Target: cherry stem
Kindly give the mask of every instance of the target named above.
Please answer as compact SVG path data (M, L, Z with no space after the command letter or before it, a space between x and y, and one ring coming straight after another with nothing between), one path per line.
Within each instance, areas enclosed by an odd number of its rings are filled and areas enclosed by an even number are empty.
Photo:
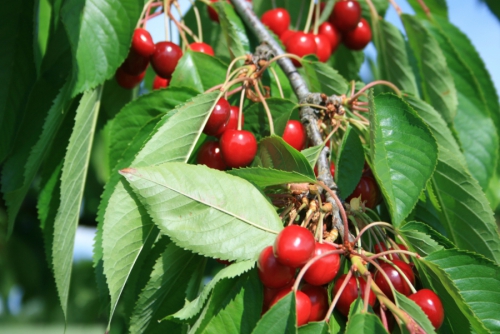
M317 184L327 191L330 195L335 201L339 209L344 225L344 235L343 239L344 243L349 241L349 237L348 220L346 215L345 210L340 200L335 192L334 192L324 184L325 183L317 179L316 184Z
M369 258L372 259L377 259L384 256L394 254L406 254L406 255L414 257L418 259L421 257L418 253L413 252L405 250L399 249L395 249L393 250L389 250L378 253L370 256Z
M154 13L150 15L146 15L145 19L140 22L144 23L143 27L144 27L145 29L146 25L145 23L149 20L153 18L158 16L163 15L163 11L159 11L159 12Z
M371 273L370 275L369 273L364 275L366 278L366 283L364 293L363 305L364 303L363 309L363 313L366 313L368 310L369 300L371 287L372 279Z
M169 26L169 20L167 12L169 12L170 4L170 0L164 0L164 10L165 18L164 22L165 34L165 39L166 41L170 41Z
M178 30L181 37L181 38L185 44L186 48L190 47L189 46L189 42L187 39L185 32L186 32L191 35L191 37L195 38L192 33L190 29L185 26L176 19L171 12L170 7L167 8L168 13L168 17L172 20L177 27Z
M313 27L313 34L316 35L318 34L319 25L320 13L320 5L321 1L318 1L318 2L315 7L314 16L315 14L315 19Z
M375 86L378 85L385 85L389 87L394 90L400 98L402 94L400 90L392 83L388 81L382 80L378 80L368 84L358 91L355 95L351 96L347 104L351 104L358 98L366 91L370 88Z
M323 321L328 322L329 319L331 315L332 314L338 300L345 289L353 273L353 268L351 268L344 279L344 280L339 289L335 295Z
M353 242L354 243L356 243L367 230L373 227L378 226L385 226L391 229L391 230L395 230L394 229L393 225L390 224L385 222L374 222L365 226L356 237Z
M227 70L226 73L226 79L227 81L229 77L232 69L237 62L241 60L247 59L247 55L242 55L244 56L240 56L233 59L229 65Z
M328 110L328 108L327 107L315 104L303 103L302 103L297 106L297 107L301 108L299 107L309 106L317 109Z
M239 86L241 87L238 87L232 90L227 92L226 94L227 96L231 96L239 92L243 89L243 86Z
M200 14L198 9L195 4L193 0L189 0L194 11L195 16L197 24L198 36L199 42L203 42L203 32Z
M314 0L310 0L309 11L308 9L307 20L304 29L304 33L308 33L308 32L310 29L311 24L313 15L314 13L315 2Z
M386 314L383 306L381 304L379 307L380 315L380 317L384 326L387 332L390 332L388 326L388 324Z
M181 28L182 26L182 30L183 30L191 36L195 42L200 42L200 40L198 38L189 27L186 26L184 20L182 16L182 12L180 7L177 1L174 1L174 5L181 18L181 22L177 21L172 15L171 17L174 21L178 27L178 28L180 31L179 24Z
M254 88L258 95L260 100L262 103L266 112L267 117L268 119L270 130L270 134L271 136L275 134L274 130L274 126L271 112L265 98L263 96L261 92L257 81L254 80L253 83Z
M428 8L424 1L425 0L417 0L417 1L424 11L427 17L432 20L432 17L430 9Z
M268 61L265 65L261 67L259 71L257 73L258 76L262 74L264 70L268 68L271 64L277 61L282 58L289 58L294 59L301 63L303 62L303 59L299 57L296 55L289 53L283 53L283 54L276 56Z
M238 117L238 121L237 130L241 130L242 126L242 122L243 106L244 99L246 91L246 87L243 87L242 93L241 93L240 97L239 108Z
M326 213L321 212L320 215L318 223L316 227L315 239L320 243L322 243L323 237L323 225L325 214ZM319 201L321 201L320 197L319 196ZM321 204L320 202L320 206L321 208Z
M398 15L399 16L401 16L403 13L401 9L397 3L393 0L389 0L389 1L394 8Z
M412 292L412 293L416 293L416 290L413 285L408 278L401 268L400 268L396 265L390 260L384 257L383 255L379 256L381 254L376 254L376 255L369 257L369 259L378 258L383 261L391 265L403 278L410 288ZM411 252L405 251L400 251L394 251L397 253L405 253L416 254ZM417 258L421 257L417 253Z
M136 25L136 29L139 28L144 22L144 26L148 18L152 3L155 1L153 0L149 0L144 6L142 12ZM146 17L145 21L144 19L143 21L143 17ZM144 27L145 29L145 26Z
M281 98L285 99L284 98L284 95L280 81L278 76L276 72L273 67L269 67L269 69L273 76L276 82Z

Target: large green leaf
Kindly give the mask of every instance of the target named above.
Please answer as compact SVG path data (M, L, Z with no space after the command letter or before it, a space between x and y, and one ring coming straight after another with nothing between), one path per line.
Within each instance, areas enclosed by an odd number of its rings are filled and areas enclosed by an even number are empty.
M396 298L396 302L399 307L414 319L417 324L424 330L424 333L430 334L435 333L434 328L426 314L423 311L416 303L397 291L395 291Z
M427 225L422 223L413 221L406 224L401 227L398 230L410 244L410 248L422 256L426 256L434 252L447 248L454 248L454 245L450 241Z
M401 15L411 48L416 58L421 80L421 89L425 100L438 110L448 124L452 123L456 115L457 103L457 92L444 55L440 48L438 43L417 18L406 14Z
M397 226L405 219L415 206L422 191L425 187L435 168L437 159L437 145L428 127L408 104L393 94L383 94L370 99L371 109L371 150L374 174L381 189L389 209L393 223Z
M348 322L345 334L365 334L382 334L387 333L382 323L378 317L374 314L370 313L358 313L350 317Z
M262 103L255 103L244 111L244 116L245 120L244 125L244 129L252 132L255 136L257 140L270 135L270 129L266 111ZM270 110L273 121L274 129L276 135L281 136L283 135L286 125L294 109L298 107L297 104L289 100L278 98L268 98L266 101Z
M324 145L315 145L317 146L312 146L305 149L300 152L305 156L312 168L314 168L324 147Z
M282 228L282 223L272 206L253 185L242 179L199 165L194 166L181 163L167 163L155 167L133 168L125 169L121 171L140 198L154 221L163 233L167 235L177 244L182 247L204 255L226 260L239 260L256 259L261 250L273 242L277 234ZM207 182L207 180L217 180L217 182Z
M344 135L335 166L335 178L341 197L344 198L348 197L355 189L361 177L364 164L364 150L358 134L350 125Z
M217 2L216 5L217 11L219 15L220 25L222 30L222 34L226 40L226 46L229 50L232 58L238 57L250 53L250 42L242 20L231 5L225 2Z
M69 0L64 2L61 12L62 18L71 42L73 58L74 80L73 95L95 87L111 77L124 60L128 53L132 35L144 4L142 0Z
M303 63L302 68L298 70L302 75L307 84L310 91L315 92L324 93L329 96L334 94L339 95L345 94L348 87L346 80L334 69L328 65L324 63L316 61L308 61Z
M329 333L328 330L328 325L326 322L320 321L322 322L310 322L307 324L298 328L298 333L301 334L325 334Z
M288 172L269 168L255 167L250 167L248 168L233 169L227 172L232 175L237 176L251 182L257 186L263 188L270 186L291 183L313 183L317 181L314 179L296 172Z
M429 10L429 11L433 18L438 18L440 17L446 19L448 18L448 8L445 0L425 0L425 4ZM418 17L422 18L426 18L427 14L424 9L421 5L418 0L407 0L412 7Z
M362 65L365 59L364 52L354 51L349 49L342 44L340 44L335 53L331 56L328 62L338 73L348 81L355 80L359 79L359 72Z
M296 308L295 303L295 293L290 292L270 308L262 317L252 332L252 334L265 334L272 333L297 334Z

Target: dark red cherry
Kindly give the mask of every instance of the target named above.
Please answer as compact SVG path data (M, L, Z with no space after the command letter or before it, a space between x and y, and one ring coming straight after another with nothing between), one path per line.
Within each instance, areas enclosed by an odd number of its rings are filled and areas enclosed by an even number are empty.
M319 321L323 320L329 307L327 290L325 288L308 284L306 284L301 287L301 291L306 294L309 298L311 302L311 310L308 322L315 321Z
M286 48L286 52L294 54L300 57L310 54L316 54L316 43L313 34L309 34L298 31L287 39ZM295 66L300 67L301 65L296 59L291 59Z
M239 107L235 106L231 106L230 109L230 115L228 120L224 125L220 127L215 135L216 137L220 137L223 133L225 131L229 129L231 129L236 130L238 125L239 109ZM242 127L244 123L244 114L242 114Z
M290 16L287 10L283 8L277 8L266 11L262 16L261 22L277 35L279 36L289 28L290 22Z
M155 52L153 54L150 58L151 63L156 73L160 76L164 78L170 78L176 67L179 60L182 56L182 52L181 48L177 45L171 42L167 42L163 41L156 44Z
M146 70L149 64L149 58L141 55L137 53L131 48L127 57L124 62L121 66L124 71L130 75L135 75L133 76L139 75Z
M357 278L351 276L345 288L341 294L336 305L336 309L342 314L347 317L349 313L350 305L360 296L364 298L366 284L365 280L361 277ZM332 298L340 289L340 287L345 280L347 274L340 276L335 283L332 294ZM369 305L373 307L376 301L376 297L374 293L370 289ZM357 287L359 282L359 288Z
M257 142L254 136L251 132L244 130L233 130L229 129L224 132L220 138L220 143L222 155L225 162L228 167L235 168L244 167L250 164L253 160L257 151Z
M295 297L296 299L296 310L297 326L301 326L307 324L311 311L311 302L308 296L304 292L300 291L296 291ZM281 299L291 291L284 289L279 291L271 303L271 306L277 303Z
M140 75L134 76L127 73L121 68L123 67L119 67L116 72L115 77L116 80L118 84L122 87L126 89L131 89L138 85L143 79L145 75L145 72L142 72Z
M399 293L409 296L412 292L410 287L405 280L397 270L389 263L381 263L380 266L381 268L386 274L388 276L394 287ZM374 281L387 297L393 299L393 296L391 288L384 275L377 270L374 276ZM413 286L415 283L415 278L411 267L406 263L400 260L394 260L392 261L394 265L401 269L402 272L404 273Z
M279 37L284 46L286 46L286 44L289 38L297 32L298 31L290 30L287 30L282 33Z
M208 135L215 136L218 132L220 127L221 127L228 122L230 115L230 105L226 99L220 98L214 108L204 128L203 132Z
M211 6L207 6L207 8L208 14L211 20L215 22L219 23L219 17L217 11ZM212 3L218 2L218 0L210 0L211 4Z
M317 55L319 61L324 62L325 62L330 58L331 54L331 46L329 40L326 36L318 34L319 35L314 35L314 37L316 44L316 57Z
M335 26L328 22L324 22L319 26L318 35L322 35L327 37L330 43L331 49L331 53L333 54L336 50L341 41L341 35L340 33Z
M432 290L426 289L422 289L407 297L413 301L422 308L423 312L427 315L430 321L436 330L441 326L444 320L444 310L440 299Z
M345 46L350 49L358 51L364 49L372 39L372 34L371 29L368 23L365 19L361 19L356 28L350 31L343 34L343 38L342 40Z
M361 19L361 5L356 1L350 1L340 1L336 2L332 12L329 18L330 23L334 25L342 32L346 32L355 29L357 25Z
M201 42L194 42L196 43L191 43L189 46L191 50L198 52L204 53L210 55L210 56L214 56L214 52L211 46L205 43Z
M155 90L168 87L170 82L170 79L166 79L158 76L156 74L153 82L153 90Z
M295 273L295 269L285 266L278 262L278 261L274 255L272 246L267 246L260 254L257 262L258 274L261 281L264 286L273 289L277 289L282 288L286 286L294 279Z
M144 57L148 58L154 53L155 49L155 45L151 36L149 32L142 28L136 28L133 35L131 47L136 53Z
M306 136L306 131L304 127L300 121L294 120L289 120L286 125L284 130L283 137L284 141L297 150L299 151L304 150L307 137Z
M312 264L306 272L304 276L305 281L313 285L320 286L328 283L334 279L337 274L340 267L340 258L339 254L332 254L321 258ZM316 242L315 247L313 258L322 254L332 251L337 250L333 245L325 243L320 243Z
M226 170L226 165L223 160L221 154L219 144L217 141L206 141L200 148L198 152L197 159L197 164L203 164L211 168L221 170Z
M286 227L278 234L273 247L274 253L280 263L284 265L296 268L300 267L307 263L313 256L315 248L315 242L313 234L307 229L298 225L291 225Z
M380 197L380 191L376 182L372 177L366 176L362 176L357 186L351 195L347 198L347 202L354 198L357 198L361 196L361 201L365 201L365 206L372 209L376 207L379 203L381 198Z

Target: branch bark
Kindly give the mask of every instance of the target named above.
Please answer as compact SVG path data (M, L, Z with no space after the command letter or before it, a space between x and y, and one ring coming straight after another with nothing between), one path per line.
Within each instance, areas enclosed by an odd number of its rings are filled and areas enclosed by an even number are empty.
M284 54L285 52L269 33L266 28L255 14L252 9L251 3L244 0L231 0L234 7L248 27L257 37L259 41L269 48L270 52L275 56ZM307 87L306 83L289 58L284 57L278 60L278 63L288 78L300 103L307 103L318 104L321 102L320 93L311 93ZM300 115L301 121L306 128L307 134L313 145L321 145L323 140L318 126L316 112L312 107L306 106L300 109ZM337 187L330 172L330 163L329 158L330 152L329 148L325 146L320 154L317 165L318 167L318 179L335 192ZM335 201L327 191L326 196L327 201L331 203L333 208L333 221L341 236L344 237L344 224L340 216L340 210ZM349 234L349 241L355 240L353 236ZM333 96L332 99L340 101L339 97Z

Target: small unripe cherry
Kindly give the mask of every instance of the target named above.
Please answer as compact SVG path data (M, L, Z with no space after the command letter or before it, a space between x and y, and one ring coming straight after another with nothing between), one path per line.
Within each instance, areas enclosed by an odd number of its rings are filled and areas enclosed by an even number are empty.
M278 234L273 247L274 253L279 262L285 265L293 268L297 268L302 266L308 262L314 254L315 242L313 234L307 229L298 225L291 225L286 227Z
M274 255L272 246L267 246L260 254L257 262L258 274L260 279L263 285L269 288L273 289L277 289L282 288L286 286L294 279L296 269L280 264Z

